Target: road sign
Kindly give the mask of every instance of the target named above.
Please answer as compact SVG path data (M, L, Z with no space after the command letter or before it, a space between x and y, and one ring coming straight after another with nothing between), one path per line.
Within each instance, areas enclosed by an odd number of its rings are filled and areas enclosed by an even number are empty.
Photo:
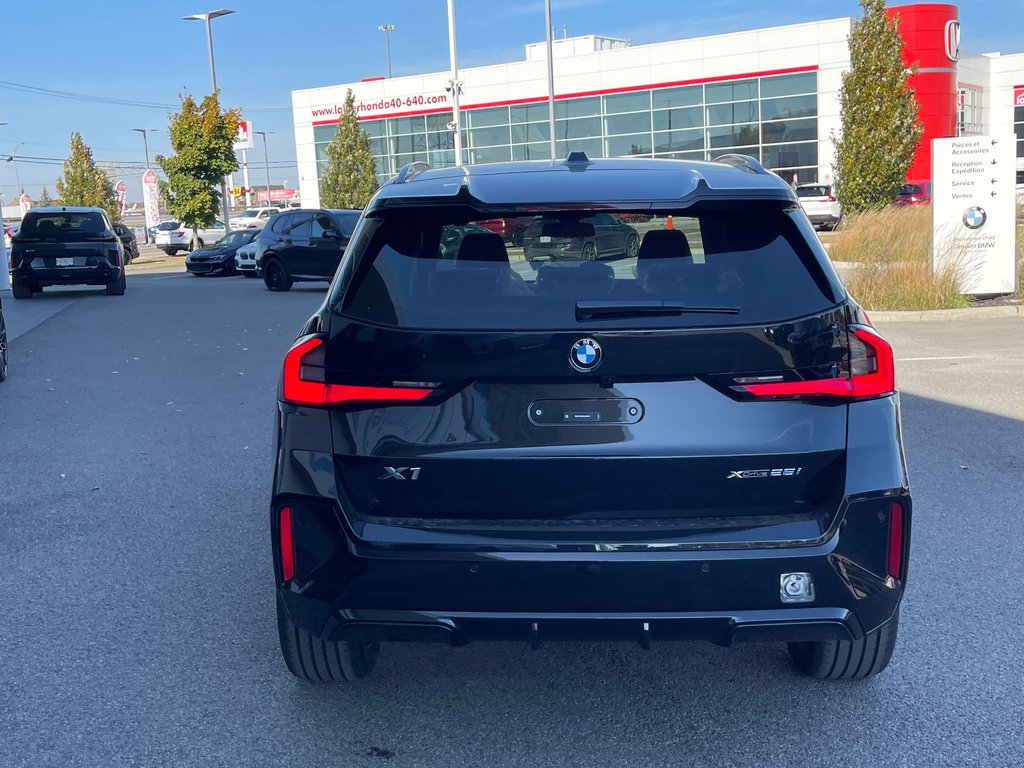
M242 195L243 191L242 187L236 186L231 187L231 193L233 197L238 197Z
M1014 194L1016 142L1013 134L995 136L977 136L936 139L932 142L933 191L932 196L932 257L934 267L939 268L955 260L961 271L961 291L968 295L1010 294L1016 290L1015 225L1015 198Z
M235 151L242 150L252 149L254 146L251 122L245 120L239 120L237 126L237 132L235 141L233 147Z

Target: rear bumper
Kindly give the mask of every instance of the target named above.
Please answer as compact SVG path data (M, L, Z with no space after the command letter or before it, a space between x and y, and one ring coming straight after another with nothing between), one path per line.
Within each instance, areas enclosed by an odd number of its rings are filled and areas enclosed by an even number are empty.
M665 640L702 640L726 646L746 641L854 640L886 623L898 608L906 581L885 576L887 529L878 511L895 497L888 495L852 503L826 540L808 545L716 549L593 551L536 551L490 550L485 546L457 550L382 546L357 539L331 507L280 498L271 515L278 588L292 620L324 639L418 641L460 645L479 640L541 641L575 639L636 641L642 644ZM295 545L295 579L281 582L278 508L290 504ZM782 603L781 575L794 572L812 574L815 599L802 603ZM910 498L899 496L909 526Z
M10 272L12 279L33 285L43 286L66 285L105 285L119 276L122 271L122 267L115 267L104 262L95 266L46 269L35 269L23 266L14 269Z

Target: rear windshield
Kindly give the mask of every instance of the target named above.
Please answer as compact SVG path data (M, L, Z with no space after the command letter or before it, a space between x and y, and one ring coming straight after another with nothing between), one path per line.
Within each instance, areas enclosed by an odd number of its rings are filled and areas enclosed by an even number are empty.
M178 229L180 225L178 221L165 221L157 225L157 231L173 231Z
M922 190L921 186L916 184L907 184L900 188L899 195L908 196L913 195L917 195L921 194Z
M342 274L351 275L348 290L335 286L333 308L350 317L386 326L421 329L506 330L606 328L657 328L770 323L822 312L835 304L822 269L791 212L776 205L741 210L721 209L660 216L589 211L537 211L516 246L481 225L495 214L466 217L465 210L392 211L382 218L368 218L349 257L359 262L347 265ZM672 306L673 315L650 311L661 301Z
M826 197L830 194L828 186L801 186L796 188L796 191L798 198L814 197Z
M36 238L47 239L74 239L79 237L102 236L110 232L100 212L68 212L38 213L28 212L24 218L18 237L24 239Z
M350 237L361 214L355 211L332 211L332 216L338 223L342 230L342 234L346 237Z

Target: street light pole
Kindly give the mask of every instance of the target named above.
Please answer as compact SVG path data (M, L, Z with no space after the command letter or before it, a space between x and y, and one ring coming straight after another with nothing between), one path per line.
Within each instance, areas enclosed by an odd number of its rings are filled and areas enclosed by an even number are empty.
M158 129L133 128L132 131L140 133L144 141L145 159L145 168L144 173L150 169L150 164L148 148L148 132L156 132ZM144 226L144 243L149 245L149 232L148 227Z
M456 50L456 38L454 0L447 0L451 76L449 82L449 88L453 98L453 120L451 126L454 131L455 167L462 166L462 149L460 115L460 105L461 83L458 78Z
M20 181L16 156L17 150L26 142L19 142L5 161L9 163L13 161L14 165L17 188L17 196L19 200L23 192Z
M388 68L388 78L392 78L392 72L390 48L390 42L389 38L390 32L395 30L395 26L391 24L383 24L378 26L378 30L385 33L386 41L387 60Z
M275 133L271 131L254 131L254 133L262 136L264 143L265 164L267 187L267 203L269 207L271 199L270 192L270 178L268 154L267 143L267 135Z
M218 93L215 70L211 19L232 14L234 10L220 9L209 12L182 17L185 20L199 20L205 22L207 35L209 65L211 79L212 93L215 97ZM229 205L226 180L222 180L221 187L224 225L226 234L230 232L229 219Z
M552 161L556 160L556 133L554 87L553 56L553 37L551 11L551 0L545 0L546 29L547 27L546 40L548 92L550 151Z

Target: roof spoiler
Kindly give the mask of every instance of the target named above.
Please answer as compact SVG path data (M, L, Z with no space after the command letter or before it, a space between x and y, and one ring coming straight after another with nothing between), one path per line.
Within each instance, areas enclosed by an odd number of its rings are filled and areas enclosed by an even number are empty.
M746 172L765 175L769 173L757 159L748 155L732 153L728 153L719 156L713 159L713 162L724 163Z
M391 181L392 184L401 184L411 180L424 171L431 170L432 166L428 163L423 161L414 161L401 167L398 173Z

